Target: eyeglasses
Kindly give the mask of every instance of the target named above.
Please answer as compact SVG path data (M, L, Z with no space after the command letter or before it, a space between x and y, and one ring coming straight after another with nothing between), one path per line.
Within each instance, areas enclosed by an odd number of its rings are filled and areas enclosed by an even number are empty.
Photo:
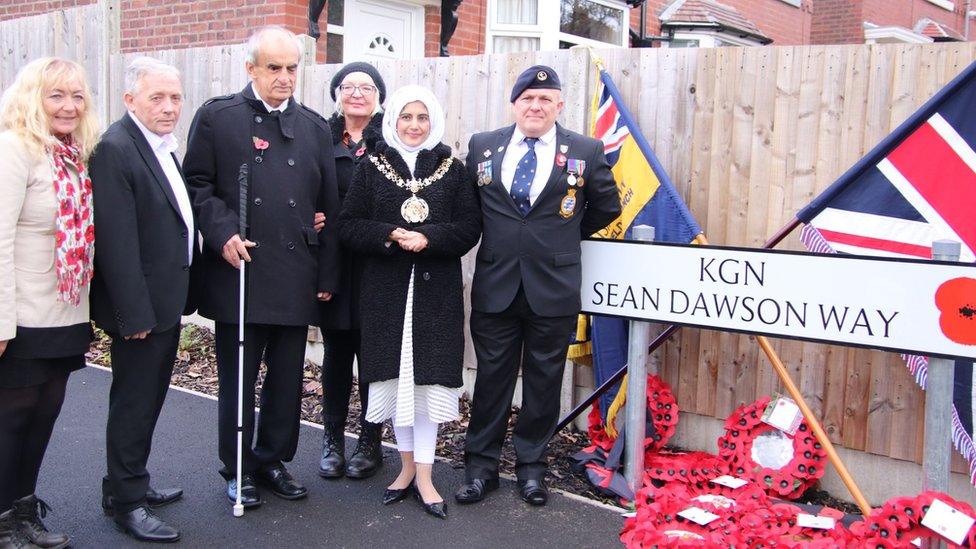
M360 85L344 84L339 86L339 89L343 95L350 96L357 90L364 96L372 96L376 91L376 87L371 85Z

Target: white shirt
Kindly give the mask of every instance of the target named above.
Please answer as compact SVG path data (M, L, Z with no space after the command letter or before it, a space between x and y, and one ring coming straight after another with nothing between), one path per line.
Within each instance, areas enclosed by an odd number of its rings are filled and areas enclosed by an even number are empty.
M284 100L278 107L273 107L265 101L262 97L258 92L252 81L251 86L251 90L255 97L262 101L263 105L269 113L276 110L281 112L285 111L288 105L289 101L288 99Z
M160 165L176 199L181 216L187 229L187 236L188 264L192 262L193 252L193 239L195 232L191 205L186 186L177 166L173 153L177 150L178 144L175 136L171 133L161 136L147 129L132 112L128 114L146 138Z
M540 137L534 148L537 158L537 166L535 174L530 190L529 201L533 205L544 188L551 174L556 154L556 126L554 125L547 133ZM516 125L513 135L503 158L501 170L501 182L510 194L512 183L518 163L529 150L524 140L525 136Z

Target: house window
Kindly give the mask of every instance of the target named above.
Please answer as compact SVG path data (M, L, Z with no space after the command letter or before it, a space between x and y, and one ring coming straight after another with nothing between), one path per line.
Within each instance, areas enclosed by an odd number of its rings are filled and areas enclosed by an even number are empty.
M624 33L624 19L625 9L592 0L561 0L560 23L560 32L581 38L613 44L618 44L622 42Z
M736 46L758 46L763 45L761 42L744 37L708 30L710 31L700 31L674 32L671 40L663 43L663 47L677 48L700 47L704 48L713 47Z
M341 63L343 59L344 43L344 0L329 0L327 6L327 22L326 63Z
M487 51L494 53L521 51L554 50L580 44L599 47L627 45L629 8L624 0L499 0L490 2L487 35Z

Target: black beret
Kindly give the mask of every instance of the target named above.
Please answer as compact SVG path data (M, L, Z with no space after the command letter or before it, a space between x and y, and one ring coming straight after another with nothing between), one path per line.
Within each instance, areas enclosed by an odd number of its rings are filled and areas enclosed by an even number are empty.
M550 67L543 65L534 65L522 72L517 79L513 87L510 100L513 104L519 96L527 89L552 89L561 90L560 80L555 70Z
M385 84L378 71L371 64L363 62L352 62L339 69L334 75L330 84L330 94L333 100L336 100L335 91L349 73L362 72L370 76L374 83L379 93L379 103L384 103L386 93Z

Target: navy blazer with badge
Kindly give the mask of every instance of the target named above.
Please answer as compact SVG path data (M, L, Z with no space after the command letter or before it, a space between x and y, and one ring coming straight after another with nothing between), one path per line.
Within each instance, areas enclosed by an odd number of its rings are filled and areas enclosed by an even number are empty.
M238 221L241 165L246 163L249 180L248 215L248 238L259 245L249 250L252 260L247 266L248 286L246 323L291 326L318 324L316 292L336 292L339 282L339 250L335 223L340 206L338 197L331 131L324 118L291 98L284 112L269 113L247 84L242 92L212 99L197 111L190 130L184 167L195 214L204 238L204 289L199 313L218 322L237 323L238 271L221 257L222 246L239 230ZM313 225L316 210L326 214L325 228L318 234ZM258 149L255 138L266 141L266 148Z
M515 125L471 136L468 147L467 167L470 179L477 181L483 217L483 234L477 258L471 296L473 309L485 313L502 313L512 302L521 284L531 309L540 316L561 316L577 314L580 310L581 260L580 241L608 224L621 214L618 190L604 155L602 142L568 130L557 124L556 141L556 159L550 177L527 215L523 217L501 180L502 161L514 132ZM568 166L583 160L582 185L569 186ZM479 180L479 171L483 174L490 161L490 184L485 176ZM564 165L559 159L561 154L567 161Z
M97 326L110 333L125 336L148 330L158 333L176 326L183 315L195 311L199 288L198 269L199 253L195 235L193 268L188 264L187 229L171 187L149 143L130 115L126 114L104 133L90 161L90 172L93 183L94 216L96 231L95 273L91 288L91 315Z

